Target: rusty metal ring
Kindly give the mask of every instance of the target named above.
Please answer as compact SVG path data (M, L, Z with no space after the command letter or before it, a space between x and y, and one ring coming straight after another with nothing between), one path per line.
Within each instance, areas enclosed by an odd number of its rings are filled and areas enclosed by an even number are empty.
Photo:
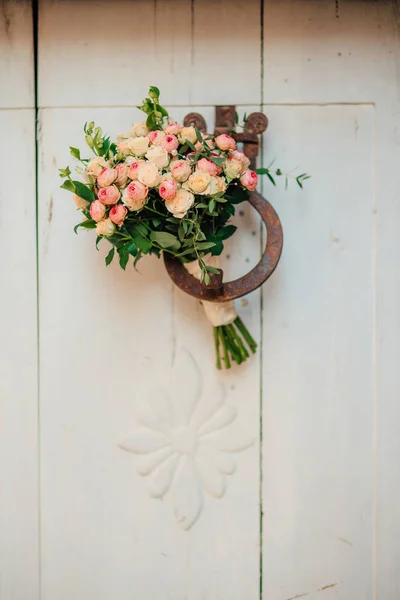
M249 199L250 204L258 211L267 229L267 244L261 259L257 265L248 273L242 277L227 283L222 282L223 270L217 275L211 275L210 285L206 286L188 273L182 263L172 255L164 252L164 261L167 272L175 284L183 291L201 300L220 302L230 301L250 293L262 285L274 271L280 259L283 243L283 233L280 219L271 204L257 192L251 192Z

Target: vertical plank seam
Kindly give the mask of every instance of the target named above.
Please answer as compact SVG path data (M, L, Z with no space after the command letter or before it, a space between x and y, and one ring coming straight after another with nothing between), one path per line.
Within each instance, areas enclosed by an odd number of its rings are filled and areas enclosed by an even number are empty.
M259 544L260 548L259 555L259 599L262 600L263 596L263 495L263 289L261 286L260 293L260 303L259 307L260 315L260 338L259 361L260 374L259 397L260 423L259 476ZM263 86L264 82L264 0L260 0L260 109L263 113L264 105L264 90ZM262 223L260 223L260 254L262 255L264 243L264 231ZM264 153L263 136L261 136L260 147L261 145L261 165L263 165L264 159ZM261 178L261 193L263 193L263 181Z
M372 302L373 306L372 319L372 361L373 365L372 372L373 400L373 477L374 484L373 501L373 596L374 600L378 600L379 585L378 576L378 493L379 478L378 451L378 385L377 362L378 353L377 344L378 311L377 292L377 274L378 258L377 254L378 242L378 217L376 185L377 185L377 108L374 104L374 158L373 181L373 245L372 262L373 284L373 295Z
M39 189L38 185L39 167L39 119L38 84L38 49L39 41L38 37L39 31L39 0L32 0L33 51L34 89L34 108L35 156L35 216L36 230L35 234L36 242L36 358L37 380L36 397L37 395L37 422L36 426L37 434L37 530L38 540L37 544L38 552L38 598L41 600L42 594L41 550L41 446L40 423L40 338L39 279Z

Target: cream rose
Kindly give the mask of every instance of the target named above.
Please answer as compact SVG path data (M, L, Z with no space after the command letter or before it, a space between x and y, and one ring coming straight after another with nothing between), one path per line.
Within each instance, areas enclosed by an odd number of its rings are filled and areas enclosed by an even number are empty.
M243 170L249 169L248 168L250 164L250 161L243 152L236 150L234 150L229 153L229 157L239 161L242 164Z
M96 157L92 159L91 159L87 165L86 170L87 174L90 176L98 176L102 170L104 168L108 166L108 162L102 157Z
M96 230L98 236L103 236L108 237L112 235L115 231L116 229L116 225L111 221L112 220L108 218L103 220L102 220L97 223Z
M226 134L221 134L215 138L215 142L218 147L219 148L224 151L230 150L234 150L236 147L236 143L232 136L230 136Z
M148 137L151 143L151 144L156 146L161 145L161 143L166 134L165 133L165 132L160 130L156 130L148 133Z
M241 162L240 161L233 158L231 158L224 162L224 170L225 174L228 178L233 179L237 178L243 171L243 166Z
M161 177L157 167L154 163L148 162L141 165L138 170L138 180L143 184L149 187L155 187L161 182Z
M201 158L201 159L197 161L197 165L196 166L197 170L205 171L209 173L210 173L211 176L215 176L222 172L222 167L221 167L216 164L211 160L207 158Z
M120 163L115 166L115 169L117 173L117 178L115 182L118 186L122 187L126 185L128 178L128 169L127 165L123 163Z
M187 140L193 144L195 144L197 140L197 137L196 132L194 127L190 126L191 127L183 127L179 133L178 138L181 143L183 143Z
M191 175L188 180L188 185L191 191L196 194L200 194L204 192L210 183L211 177L210 173L206 172L207 171L198 170Z
M129 140L121 140L117 145L117 152L122 155L125 156L130 153L129 144Z
M164 200L168 201L172 200L175 196L178 188L176 182L172 179L164 179L159 188L159 194Z
M225 191L226 189L226 182L224 178L225 177L216 177L212 176L209 184L204 193L204 195L210 195L210 196L218 194Z
M170 161L169 160L168 152L160 146L153 146L148 150L146 154L146 158L152 163L153 163L160 169L167 167Z
M78 209L82 210L86 208L87 207L89 203L85 200L74 193L73 195L73 199Z
M137 156L141 156L145 155L148 149L149 145L149 141L148 137L144 137L140 137L132 138L128 140L128 146L130 151Z
M146 125L146 121L142 121L140 122L135 122L131 128L131 132L134 136L139 137L148 136L146 135L150 132Z
M179 189L174 197L170 200L165 200L165 205L168 211L172 213L175 218L181 219L185 216L188 210L193 206L195 199L193 194L187 190L183 189Z
M182 127L181 125L176 122L170 122L164 129L165 133L168 135L176 135L181 131Z

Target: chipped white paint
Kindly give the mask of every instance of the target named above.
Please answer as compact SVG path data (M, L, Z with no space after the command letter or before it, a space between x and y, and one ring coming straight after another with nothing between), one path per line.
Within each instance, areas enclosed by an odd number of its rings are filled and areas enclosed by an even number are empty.
M228 426L236 419L237 413L235 408L225 403L225 395L223 387L217 386L212 395L203 395L201 374L191 355L186 352L182 352L173 367L173 376L169 391L164 387L154 388L144 404L140 406L137 419L142 428L120 443L121 448L140 456L136 467L139 474L147 477L149 493L154 498L163 498L173 486L173 500L175 517L184 530L190 529L202 512L204 504L203 490L215 498L222 498L226 490L226 476L235 473L236 463L231 455L243 451L253 444L255 440L247 436L231 436ZM190 385L182 385L182 372Z

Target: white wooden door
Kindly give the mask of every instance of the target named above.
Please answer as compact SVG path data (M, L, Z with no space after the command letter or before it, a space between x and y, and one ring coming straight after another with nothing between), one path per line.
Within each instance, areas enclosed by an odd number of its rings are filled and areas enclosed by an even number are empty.
M394 600L400 597L400 556L398 495L400 491L398 421L400 332L399 219L399 10L396 2L351 2L207 0L85 2L40 0L39 5L7 0L0 14L0 119L2 135L0 192L3 292L0 297L2 332L0 403L0 600L292 600L296 598L352 600ZM258 355L247 364L222 374L215 371L210 328L198 303L175 289L158 259L144 258L137 272L104 266L105 247L96 253L92 233L73 234L77 217L68 195L60 189L57 169L69 163L68 145L80 146L84 121L93 120L114 136L138 118L137 108L151 83L162 88L162 100L178 120L193 110L201 112L212 130L215 104L236 104L240 113L263 109L270 119L260 162L312 173L305 190L260 184L282 219L286 244L278 269L265 286L237 306L260 345ZM225 251L226 276L243 275L257 260L264 241L258 218L248 209L237 215L242 226ZM157 433L160 422L172 432L172 447L160 448ZM38 17L37 45L32 33Z

